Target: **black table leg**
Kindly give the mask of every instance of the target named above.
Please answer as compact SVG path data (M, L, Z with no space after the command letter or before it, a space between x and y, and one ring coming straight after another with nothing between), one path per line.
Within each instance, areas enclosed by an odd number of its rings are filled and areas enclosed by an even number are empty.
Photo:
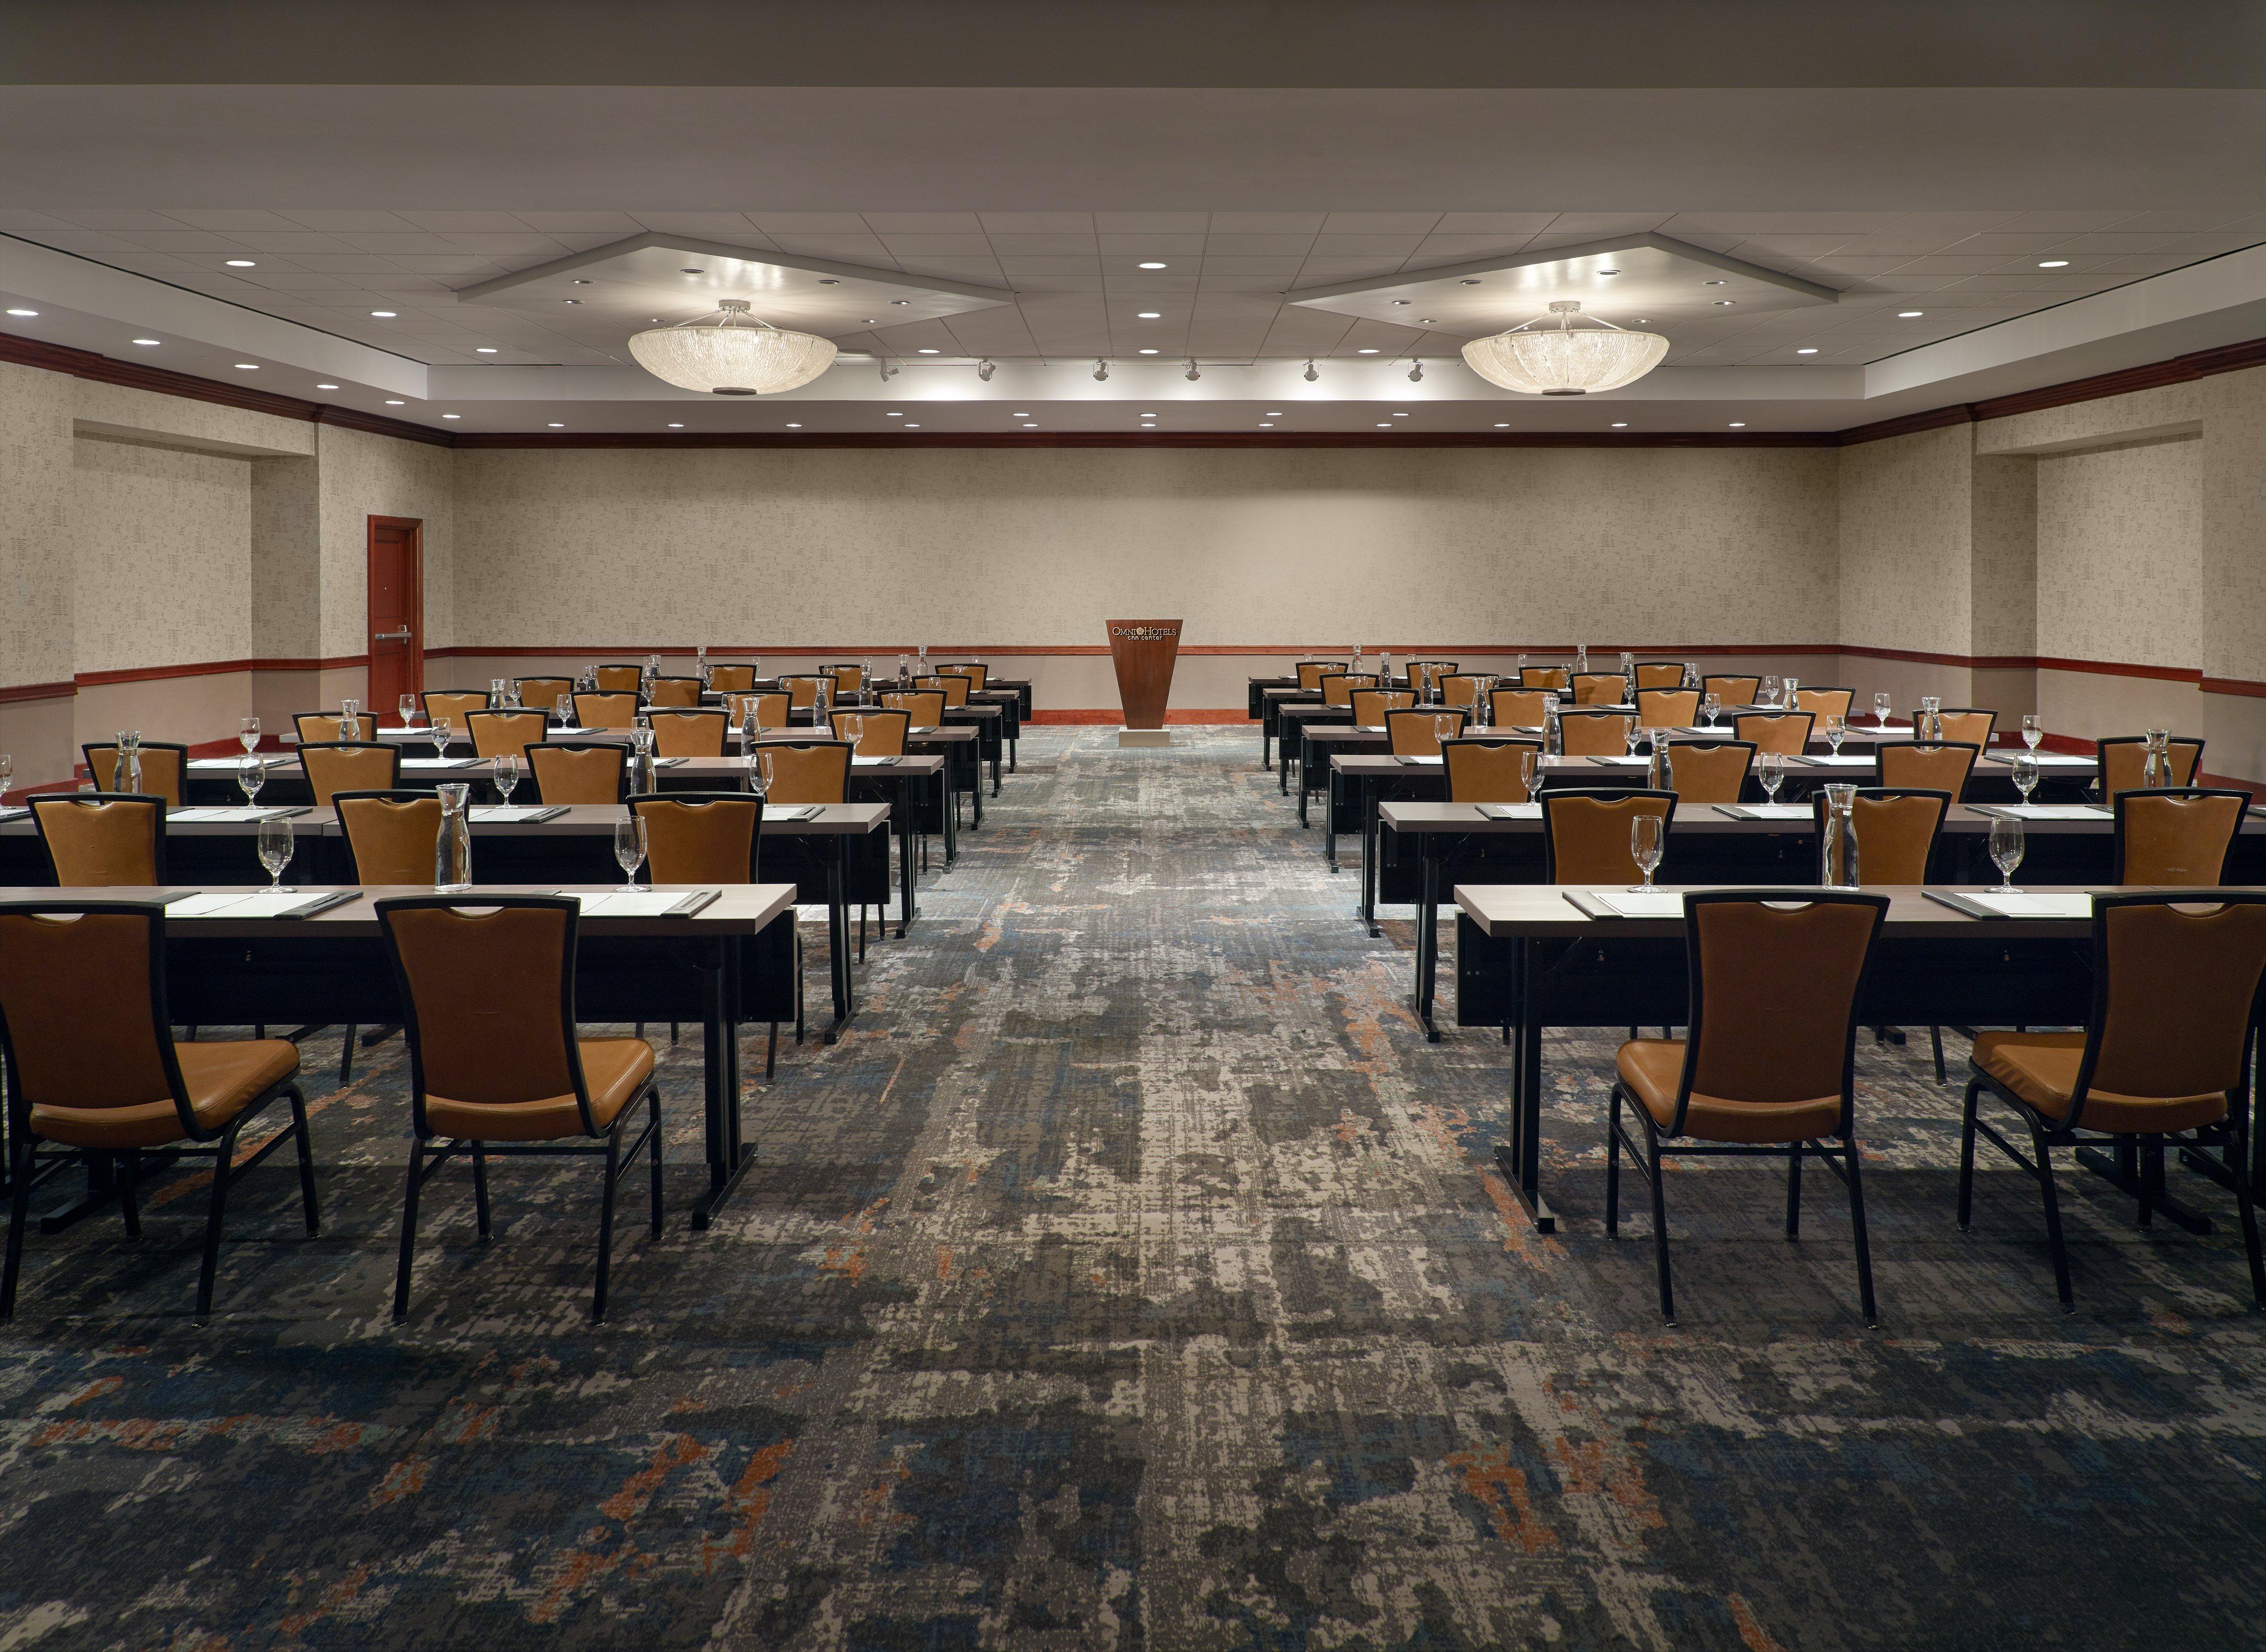
M1308 748L1302 735L1297 766L1298 785L1297 800L1297 812L1302 829L1312 826L1308 812L1309 787Z
M1378 799L1374 782L1366 776L1360 781L1363 822L1362 869L1363 886L1357 910L1371 938L1381 937L1381 930L1376 920L1375 904L1379 850Z
M915 914L914 824L918 811L925 807L927 796L927 782L924 777L918 803L909 798L898 834L900 918L896 932L897 938L903 939Z
M952 763L949 757L941 776L944 792L942 815L946 864L948 868L957 859L957 796Z
M44 1236L62 1232L117 1201L120 1187L115 1154L89 1150L84 1154L87 1171L87 1191L71 1204L40 1218L39 1230Z
M1535 971L1534 942L1521 940L1511 943L1511 1001L1515 1008L1510 1139L1495 1149L1498 1168L1539 1233L1554 1233L1556 1218L1539 1191L1539 1173L1541 1093L1540 1063L1540 1028L1535 1019L1532 988Z
M1436 974L1439 862L1432 849L1440 834L1427 835L1422 852L1422 901L1417 917L1415 1010L1429 1042L1438 1042L1441 1037L1434 1018L1435 985Z
M2139 1198L2142 1177L2145 1173L2131 1140L2116 1143L2114 1156L2093 1145L2076 1148L2073 1158L2080 1168L2100 1176L2130 1197ZM2191 1233L2201 1235L2214 1232L2211 1218L2170 1197L2160 1184L2150 1190L2150 1210Z
M1015 773L1018 770L1019 736L1008 740L1006 743L1008 755L1007 771Z
M823 1033L823 1042L835 1044L854 1013L850 950L851 927L847 902L851 837L845 834L837 838L837 849L828 867L828 880L830 968L835 1020Z
M729 941L715 942L713 958L701 966L704 992L704 1147L709 1175L709 1188L693 1207L690 1225L696 1231L705 1230L735 1188L753 1156L744 1151L741 1139L736 1016L733 1013Z
M1326 859L1333 874L1339 870L1336 845L1335 817L1342 786L1342 778L1333 764L1327 778L1325 793Z
M992 779L992 795L995 799L999 795L1001 785L1002 768L1000 756L995 751L991 760Z

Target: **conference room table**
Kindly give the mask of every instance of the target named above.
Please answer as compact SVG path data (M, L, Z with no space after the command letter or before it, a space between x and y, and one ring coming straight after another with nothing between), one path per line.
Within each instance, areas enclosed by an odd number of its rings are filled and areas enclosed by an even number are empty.
M587 909L578 923L574 1014L581 1023L697 1020L704 1027L704 1146L708 1183L691 1210L691 1226L706 1228L756 1155L742 1131L738 1034L742 1022L780 1019L757 990L766 969L782 958L792 967L793 884L765 883L720 887L661 886L659 895L713 898L684 915L611 917ZM176 1026L304 1025L401 1025L407 1019L373 906L382 899L433 895L430 886L292 886L310 904L333 894L349 898L303 917L184 916L173 910L198 893L252 897L244 887L208 890L186 879L156 888L54 888L0 894L0 909L46 900L164 901L169 906L165 939L168 1016ZM463 894L463 903L476 907L483 895L573 893L589 898L618 893L618 888L550 880L530 885L483 882ZM62 1228L115 1195L114 1170L106 1155L91 1154L89 1198L42 1223L50 1232Z
M832 1043L855 1014L851 906L885 905L890 894L886 829L891 810L887 803L855 802L816 807L803 819L766 810L758 875L788 874L801 902L827 907L833 1020L824 1037ZM612 849L615 826L626 812L621 805L522 806L512 811L475 805L471 823L475 873L501 882L582 885L622 882ZM243 887L265 881L255 852L259 822L239 806L224 821L168 815L165 873L196 887ZM289 804L295 856L286 869L286 881L311 886L346 885L352 874L344 834L333 808ZM47 857L28 816L0 819L0 887L39 887L49 880ZM795 1020L791 949L784 967L772 972L764 996L765 1020Z
M1440 1038L1434 1012L1438 949L1438 914L1445 892L1469 884L1540 885L1546 865L1540 806L1400 801L1380 805L1380 848L1407 841L1415 848L1414 873L1397 863L1407 882L1398 888L1381 869L1377 874L1381 898L1412 900L1416 909L1414 1007L1429 1041ZM1818 842L1809 806L1684 804L1675 808L1659 874L1663 883L1815 886L1818 874ZM2026 816L2014 807L1985 804L1949 808L1927 869L1931 878L1950 884L1991 881L1988 837L1994 819L2012 815L2023 820L2025 847L2017 888L2107 887L2115 878L2112 812L2101 806L2041 806ZM2246 813L2228 873L2233 881L2266 883L2266 823L2255 808ZM1371 935L1379 933L1372 903L1360 913Z
M1606 912L1596 897L1622 889L1466 882L1458 884L1458 1020L1464 1026L1502 1027L1512 1049L1508 1138L1496 1148L1497 1165L1537 1232L1554 1232L1556 1221L1543 1184L1540 1149L1544 1029L1686 1026L1691 1005L1685 927L1681 914L1625 917ZM1889 895L1891 905L1855 1009L1860 1026L2083 1026L2091 1012L2094 989L2089 917L1981 917L1948 903L1981 887L1878 887L1868 892ZM2137 1154L2122 1144L2111 1150L2080 1148L2077 1163L2131 1195L2140 1190ZM2210 1220L2156 1190L2151 1199L2156 1210L2189 1231L2209 1232ZM1661 890L1678 896L1688 885Z

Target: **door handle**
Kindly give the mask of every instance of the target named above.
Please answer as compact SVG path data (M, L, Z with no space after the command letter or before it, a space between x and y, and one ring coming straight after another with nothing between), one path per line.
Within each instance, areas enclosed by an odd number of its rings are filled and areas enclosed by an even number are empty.
M412 631L406 625L397 631L383 633L374 633L372 640L376 641L406 642L411 639Z

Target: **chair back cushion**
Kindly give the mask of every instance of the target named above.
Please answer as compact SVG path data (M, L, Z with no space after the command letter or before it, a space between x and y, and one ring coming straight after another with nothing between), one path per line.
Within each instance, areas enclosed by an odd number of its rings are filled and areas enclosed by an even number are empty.
M1625 703L1627 691L1627 679L1618 673L1609 674L1590 673L1575 675L1571 680L1574 701L1576 705L1619 705Z
M837 693L855 693L864 686L866 675L862 663L851 662L833 664L822 668L823 674L830 676L834 681Z
M361 742L373 738L376 732L376 713L365 711L351 720L337 711L294 714L293 722L301 744L318 742Z
M698 677L681 677L663 676L652 679L647 693L647 702L653 708L695 708L701 705L702 686Z
M2114 795L2119 884L2206 887L2222 884L2231 851L2250 800L2244 792L2187 789L2132 791Z
M1388 713L1414 707L1415 698L1414 691L1407 690L1371 689L1355 689L1349 698L1349 706L1354 725L1365 727L1383 727Z
M632 798L630 807L647 824L648 874L654 882L662 884L743 884L754 881L764 800L744 793L683 793L666 796L643 795Z
M988 683L988 664L969 662L943 665L939 669L947 675L961 675L969 676L974 691L984 691Z
M28 800L57 887L150 887L163 881L164 804L153 796L99 794L33 797Z
M608 742L582 746L545 743L531 747L527 753L539 802L545 805L614 805L622 800L627 755L626 748Z
M73 903L0 913L0 1019L14 1063L10 1107L18 1128L30 1107L125 1108L172 1101L182 1093L168 1029L154 1012L152 973L163 969L163 909L121 903L106 910Z
M710 668L710 687L719 693L736 693L752 691L755 680L755 668L749 664L713 665Z
M1631 843L1631 822L1636 815L1648 813L1670 823L1673 798L1639 791L1621 793L1555 792L1545 789L1541 800L1544 811L1547 881L1555 884L1634 884L1641 881Z
M1446 774L1448 800L1456 802L1521 804L1533 800L1522 778L1522 759L1531 752L1539 761L1542 745L1534 740L1502 741L1482 738L1452 738L1442 746Z
M1738 804L1756 748L1749 742L1725 741L1704 742L1671 742L1670 753L1673 788L1680 802L1696 805Z
M1462 732L1466 713L1456 708L1425 707L1387 712L1385 720L1388 734L1388 749L1394 756L1439 756L1443 736L1451 739Z
M1955 801L1959 799L1978 751L1972 744L1942 743L1888 742L1878 747L1879 777L1882 788L1893 790L1934 790L1947 793ZM1860 871L1862 844L1860 828Z
M468 713L465 721L471 735L475 756L484 758L520 755L525 746L544 741L548 721L544 710L516 711L477 711Z
M855 756L871 757L901 756L904 754L906 732L910 715L900 710L885 708L834 713L832 731L835 738L852 742Z
M1721 705L1753 705L1760 686L1760 676L1711 675L1702 677L1702 694L1715 694Z
M438 796L386 797L343 793L333 800L347 841L355 882L361 885L431 885L435 877L437 844L443 814Z
M595 693L578 693L574 698L577 724L585 728L627 729L634 727L639 707L638 697L633 691L603 691Z
M1378 680L1374 675L1334 673L1322 677L1320 686L1323 704L1327 706L1348 707L1350 704L1350 696L1356 691L1377 688Z
M1495 727L1539 727L1544 724L1546 702L1555 697L1546 690L1531 688L1499 689L1491 693L1491 721Z
M2266 895L2244 898L2182 911L2180 895L2098 897L2096 901L2096 1010L2087 1088L2130 1098L2181 1100L2235 1091L2244 1083L2244 1056L2266 961Z
M1808 745L1813 716L1807 713L1753 713L1735 719L1735 730L1739 740L1753 742L1758 752L1768 751L1788 757L1801 756Z
M1928 882L1929 860L1953 795L1947 791L1863 788L1856 793L1853 812L1859 852L1859 874L1864 884L1917 886ZM1813 795L1814 814L1819 835L1819 853L1823 855L1826 800L1822 790Z
M1520 671L1520 686L1528 689L1562 691L1568 686L1570 672L1567 667L1528 667Z
M1627 734L1636 722L1634 713L1589 712L1561 713L1561 724L1565 756L1622 756L1627 752Z
M815 705L820 680L817 676L807 675L782 676L777 679L782 691L789 696L791 706L795 709L808 709Z
M597 692L637 692L642 685L643 671L639 665L617 663L596 667L593 675Z
M1307 661L1299 662L1296 668L1298 687L1305 691L1318 691L1322 676L1345 671L1347 662Z
M170 808L183 808L187 757L187 747L175 743L144 742L140 746L140 794L163 797ZM88 744L82 752L97 792L116 792L117 747L113 744Z
M478 908L456 909L434 897L381 902L376 907L402 984L416 1079L414 1101L418 1130L427 1134L426 1105L429 1097L466 1107L506 1107L580 1093L582 1085L570 1008L577 915L571 902L532 896L486 896Z
M790 696L785 691L729 693L725 705L735 727L743 726L749 706L754 707L757 728L783 728L789 726Z
M1675 689L1682 686L1685 667L1681 662L1638 662L1635 667L1636 688L1640 692L1651 689Z
M969 679L961 676L939 675L914 679L914 687L919 690L942 692L947 708L954 708L965 705L969 688Z
M647 719L654 732L656 754L664 757L722 757L730 720L726 710L717 709L654 709Z
M470 712L488 708L489 702L487 693L477 691L435 691L425 692L420 698L428 722L437 717L449 718L459 728L465 727L464 719Z
M1639 725L1646 727L1696 726L1700 693L1695 690L1649 689L1640 688L1635 694Z
M771 805L838 804L846 800L846 783L852 751L847 743L830 742L766 742L759 747L759 761L768 771L767 800Z
M1796 906L1751 898L1696 898L1688 903L1689 945L1696 995L1687 1064L1688 1091L1716 1100L1778 1106L1846 1094L1857 996L1886 903L1884 897L1811 898Z
M2146 754L2144 736L2109 737L2097 742L2102 796L2113 799L2119 792L2139 789L2144 784ZM2167 743L2172 785L2182 787L2194 786L2204 742L2199 739L2173 739Z
M1797 688L1795 698L1795 709L1813 713L1821 723L1830 715L1847 716L1853 698L1853 691L1838 687Z
M515 685L523 707L539 710L547 714L554 709L559 699L563 697L570 698L574 691L574 680L565 677L548 676L517 679Z
M300 759L317 807L329 806L337 792L391 790L398 785L399 749L394 745L372 742L322 742L301 746Z
M941 725L946 705L945 694L937 691L886 692L880 697L884 707L906 711L910 718L910 727L915 728L932 728Z

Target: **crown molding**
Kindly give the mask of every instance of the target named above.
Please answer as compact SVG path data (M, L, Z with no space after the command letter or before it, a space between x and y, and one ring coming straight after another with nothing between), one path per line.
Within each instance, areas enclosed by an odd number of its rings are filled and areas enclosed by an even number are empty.
M910 435L882 433L714 433L591 432L559 435L545 433L464 433L452 438L459 450L714 450L835 449L900 450L927 449L1296 449L1712 448L1816 449L1838 445L1831 432L1656 432L1619 435L1600 432L1461 432L1372 435L1364 433L1150 432L945 433Z

